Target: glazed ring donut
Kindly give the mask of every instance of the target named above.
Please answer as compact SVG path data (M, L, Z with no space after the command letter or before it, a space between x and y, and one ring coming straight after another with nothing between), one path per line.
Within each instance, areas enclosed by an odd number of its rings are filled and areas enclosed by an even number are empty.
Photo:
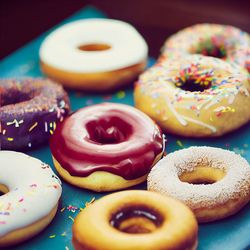
M53 132L56 126L57 122L62 121L69 111L69 100L67 95L61 86L49 80L38 78L33 79L28 79L16 80L12 79L0 80L0 149L4 149L19 150L34 147L48 140L49 137Z
M0 151L0 191L6 194L0 196L0 248L20 243L31 238L40 232L51 222L55 215L57 210L59 200L62 192L60 180L58 178L53 172L49 166L36 159L22 153L11 151Z
M236 213L250 201L250 167L247 161L240 156L232 152L218 148L206 147L190 147L190 148L177 151L169 154L163 159L153 168L148 177L148 189L177 199L183 202L193 210L199 222L209 222L225 218Z
M244 124L250 121L250 114L249 110L250 102L250 98L249 94L250 88L250 82L248 82L248 73L243 68L236 65L232 65L226 62L216 58L197 55L191 55L175 60L165 60L151 68L141 75L136 85L134 94L135 102L135 106L147 114L153 119L167 132L171 132L178 135L192 137L211 137L220 136L238 128Z
M51 33L44 41L40 49L40 58L42 71L50 77L62 83L67 87L91 91L103 91L118 88L130 82L135 78L143 71L146 65L148 48L146 43L140 34L129 24L121 21L108 19L87 19L70 23L65 25Z
M151 192L138 190L136 191L124 191L112 194L104 197L87 207L77 216L73 225L73 245L76 250L90 249L95 250L109 250L112 245L112 250L170 250L195 250L197 246L197 241L198 225L192 212L183 204L174 199Z
M164 45L162 53L163 58L167 58L172 59L176 57L182 56L186 54L201 54L207 56L211 56L220 58L224 60L238 64L243 67L245 67L250 73L250 38L249 34L235 27L226 25L210 24L204 23L206 24L197 24L186 28L178 32L167 39Z
M121 104L104 103L81 109L66 118L62 124L58 126L54 134L51 138L50 145L54 163L56 168L61 176L70 183L77 186L97 191L109 191L121 189L132 186L145 181L148 173L152 167L162 156L164 149L164 140L163 135L159 128L151 119L141 112L130 106Z

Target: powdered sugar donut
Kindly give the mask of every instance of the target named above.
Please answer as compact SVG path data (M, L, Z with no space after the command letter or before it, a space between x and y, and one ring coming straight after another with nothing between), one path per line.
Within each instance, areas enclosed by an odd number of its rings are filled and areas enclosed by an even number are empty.
M231 151L210 147L190 147L190 148L177 151L168 155L154 166L148 177L148 189L157 192L174 197L182 201L192 209L196 216L199 222L206 222L213 221L227 217L239 211L245 205L250 201L250 167L247 161L240 156Z
M41 231L51 222L55 215L58 207L58 202L62 192L60 180L58 178L53 172L49 166L36 159L22 153L11 151L0 151L0 191L6 194L0 196L0 248L19 243L32 237Z
M129 24L121 21L109 19L84 19L67 24L52 32L45 40L40 49L40 55L41 65L43 72L52 78L56 79L68 87L86 90L98 91L111 89L119 87L127 83L137 76L145 69L148 49L146 43L140 34Z

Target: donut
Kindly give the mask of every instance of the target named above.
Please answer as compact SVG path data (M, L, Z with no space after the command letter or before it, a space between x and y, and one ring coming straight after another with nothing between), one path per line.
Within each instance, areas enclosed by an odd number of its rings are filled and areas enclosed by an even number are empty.
M249 122L250 118L249 105L250 107L250 98L249 94L250 88L250 84L247 71L235 64L230 64L217 58L198 55L192 55L188 56L184 56L178 60L164 60L143 73L136 84L134 92L135 106L139 109L147 114L159 124L164 131L187 137L217 137L234 130Z
M152 120L140 111L127 105L111 103L103 103L83 108L69 116L58 126L50 141L50 146L54 164L61 177L73 185L84 188L100 192L117 190L132 186L145 181L148 173L152 167L161 157L164 151L164 138L162 132Z
M121 21L109 19L86 19L69 23L57 29L46 38L42 44L39 52L42 71L51 78L55 79L67 87L89 91L107 91L119 88L135 79L144 69L146 65L148 49L146 43L140 34L129 24Z
M5 194L0 196L0 248L20 243L36 235L44 229L51 222L55 215L58 207L58 202L62 192L60 180L58 178L53 172L49 166L37 159L29 156L25 154L13 151L0 151L0 191Z
M246 68L250 73L250 37L248 33L241 30L235 27L227 25L211 24L206 23L204 24L197 24L186 28L178 32L167 39L163 47L162 52L162 57L172 59L187 54L203 54L201 55L216 57L226 61L235 63Z
M236 213L248 203L250 199L250 167L247 161L240 156L230 151L218 148L201 146L202 147L192 147L185 149L179 150L169 154L158 163L155 166L151 171L148 177L148 189L177 199L183 202L191 208L199 222L209 222L218 220L232 215Z
M49 80L40 78L22 79L21 80L9 79L0 80L0 149L18 150L22 150L37 146L47 141L49 137L53 132L57 123L62 121L69 111L69 100L67 95L61 86Z
M137 190L125 191L119 192L106 196L95 202L80 212L75 219L73 226L73 243L75 250L91 249L94 250L108 250L112 248L114 250L163 250L195 250L197 247L197 240L198 226L195 218L191 210L182 203L169 197L165 197L159 194L153 192Z

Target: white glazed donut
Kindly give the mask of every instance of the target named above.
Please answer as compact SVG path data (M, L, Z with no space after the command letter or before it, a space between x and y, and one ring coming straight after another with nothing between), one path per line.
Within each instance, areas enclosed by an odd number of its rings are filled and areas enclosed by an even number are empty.
M196 216L199 222L205 222L212 221L227 217L235 213L250 201L250 167L247 161L240 156L230 151L218 148L204 147L192 147L174 152L169 154L155 165L148 177L148 189L154 191L171 196L182 201L192 209ZM201 183L206 183L206 185Z
M71 87L91 90L108 89L120 84L137 75L144 69L148 51L147 44L139 33L129 24L121 21L108 19L86 19L73 22L65 25L51 33L44 41L40 49L40 57L42 70L51 77L58 80L67 86ZM96 86L96 84L101 82L101 77L105 77L106 83L103 79L103 84ZM115 81L114 77L119 78L119 82ZM113 73L112 78L112 85L111 82L111 73ZM86 49L81 49L85 46ZM107 84L107 79L110 81Z
M0 197L0 248L19 243L32 237L44 229L51 221L55 215L57 210L58 202L62 192L60 180L58 178L53 172L50 167L39 160L24 154L12 151L0 151L0 190L6 193Z

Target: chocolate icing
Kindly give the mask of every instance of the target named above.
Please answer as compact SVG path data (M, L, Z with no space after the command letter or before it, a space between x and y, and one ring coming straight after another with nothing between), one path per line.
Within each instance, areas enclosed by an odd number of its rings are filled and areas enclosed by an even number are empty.
M130 106L119 104L104 103L84 108L79 110L68 117L58 126L54 134L51 138L50 145L53 157L59 162L61 166L69 172L73 176L85 177L96 171L106 171L123 177L129 180L141 177L149 172L156 157L164 151L164 143L163 134L150 118L138 110Z
M47 79L37 78L33 79L29 78L29 79L16 80L12 79L0 80L0 149L20 150L36 146L47 141L49 137L53 132L58 122L63 120L70 110L68 96L61 86Z

